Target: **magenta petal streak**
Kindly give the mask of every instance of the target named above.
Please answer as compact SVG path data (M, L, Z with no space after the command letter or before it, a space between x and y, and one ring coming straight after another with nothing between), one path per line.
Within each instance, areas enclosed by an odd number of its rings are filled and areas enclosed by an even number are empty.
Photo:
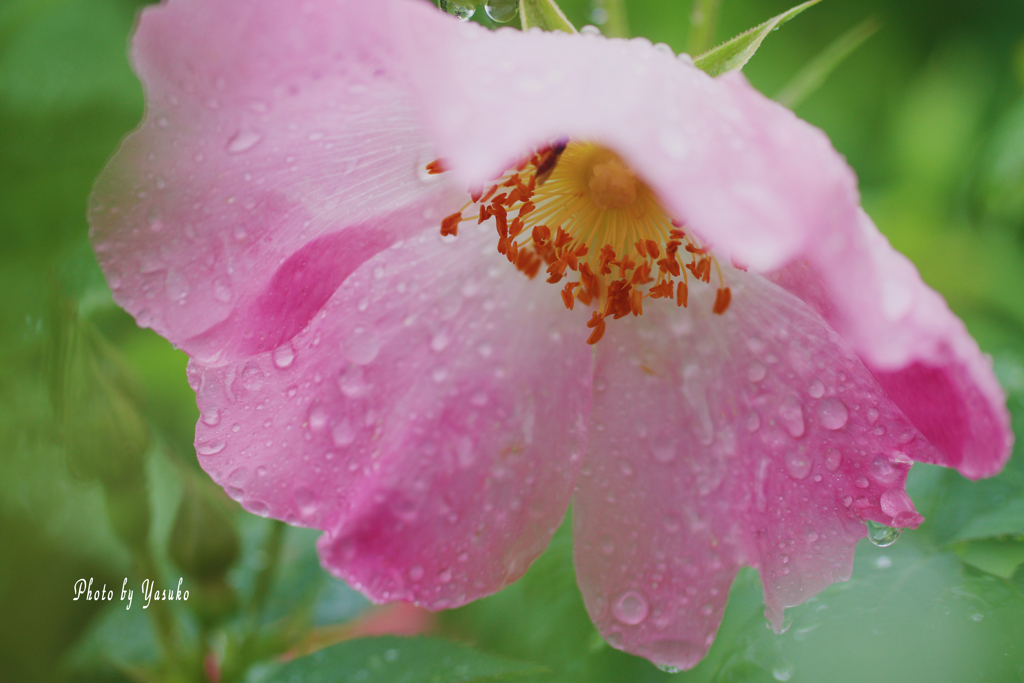
M738 73L715 79L646 42L463 26L420 0L311 0L294 5L266 0L173 0L143 12L131 53L147 94L147 116L99 178L90 209L93 245L118 304L190 354L189 376L201 411L195 444L202 467L249 511L324 530L318 545L324 566L377 601L406 600L440 610L487 595L520 576L544 548L574 495L575 564L587 610L612 645L680 669L695 666L714 639L735 573L746 564L761 571L768 619L779 629L785 609L848 577L865 520L911 528L923 521L904 490L911 462L937 463L975 479L1000 471L1013 443L1003 395L985 358L962 324L860 210L855 176L822 133L759 94ZM712 315L714 287L692 286L688 308L647 298L642 316L611 320L597 347L586 346L588 306L569 312L543 276L529 280L497 254L494 222L463 223L455 240L438 236L439 223L466 203L467 194L536 146L564 137L612 149L716 257L733 300L724 315ZM424 166L439 157L449 172L428 178Z

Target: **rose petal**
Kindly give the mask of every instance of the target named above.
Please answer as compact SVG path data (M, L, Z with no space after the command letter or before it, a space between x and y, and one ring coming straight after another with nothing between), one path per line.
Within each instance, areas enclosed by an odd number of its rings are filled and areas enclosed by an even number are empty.
M434 608L455 606L492 592L521 575L545 546L568 506L585 445L591 388L591 350L581 340L584 314L566 312L557 296L537 297L540 282L526 279L494 251L493 226L485 234L466 226L451 245L432 232L372 257L347 279L313 322L286 347L223 367L205 368L193 362L193 381L203 416L196 436L203 468L251 511L328 530L319 545L325 566L376 600L408 600Z
M912 265L893 250L860 209L854 174L822 133L754 90L739 73L713 79L641 39L625 41L551 33L487 32L454 23L416 6L405 6L407 45L418 53L431 49L438 59L427 64L410 60L410 78L439 149L457 174L470 183L481 180L538 142L566 136L593 140L614 148L658 193L664 204L713 247L717 256L763 272L772 271L781 285L809 302L848 342L909 415L942 451L934 462L953 466L970 478L992 475L1006 462L1013 442L1003 396L984 357L939 296L922 283ZM922 380L931 388L926 393L915 389Z
M711 314L713 290L694 286L688 310L654 301L639 319L612 322L598 348L592 421L601 436L592 440L574 508L578 577L591 617L612 644L660 663L688 669L703 657L721 620L731 579L740 563L760 568L769 619L780 628L783 608L801 603L830 584L850 577L855 543L865 535L864 519L900 527L917 526L921 520L903 489L912 458L925 459L935 450L922 438L844 341L808 305L759 276L729 270L725 275L733 290L732 305L722 317Z
M880 234L866 214L859 212L859 232L855 239L839 234L829 237L829 245L816 244L806 261L786 267L770 277L808 303L847 339L897 405L938 449L920 460L955 468L972 480L999 472L1009 457L1013 442L1004 396L993 374L990 359L982 353L960 320L949 309L944 300L922 281L915 267Z
M451 203L423 174L423 166L433 159L405 89L396 82L386 19L366 3L337 4L318 0L282 13L279 3L261 0L243 3L177 0L144 10L133 42L132 59L146 89L147 114L139 130L130 136L99 179L90 210L94 245L116 299L144 326L150 326L189 353L210 362L224 362L277 347L301 329L359 263L396 240L424 229L423 210Z

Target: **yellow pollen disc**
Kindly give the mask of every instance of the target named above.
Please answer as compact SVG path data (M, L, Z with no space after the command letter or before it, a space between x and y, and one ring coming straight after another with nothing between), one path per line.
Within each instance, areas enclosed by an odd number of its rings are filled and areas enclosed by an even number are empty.
M595 306L588 327L592 329L588 343L595 343L604 335L606 317L618 318L643 314L643 298L675 300L678 306L687 306L689 276L709 284L711 268L715 268L719 282L713 313L724 314L732 297L725 286L717 262L679 222L672 219L649 188L618 155L608 149L585 141L558 142L538 149L485 191L471 193L471 201L462 210L444 219L441 226L442 235L455 235L461 222L475 218L481 223L493 218L499 239L498 250L517 268L532 279L545 263L548 283L558 283L568 277L560 296L569 310L577 303ZM429 173L444 172L440 159L427 166ZM467 216L462 215L471 205L479 206Z

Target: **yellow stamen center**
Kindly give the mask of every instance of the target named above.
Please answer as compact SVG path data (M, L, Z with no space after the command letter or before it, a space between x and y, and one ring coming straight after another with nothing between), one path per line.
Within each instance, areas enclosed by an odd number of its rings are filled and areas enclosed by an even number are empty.
M559 142L540 148L504 174L487 191L471 192L471 202L442 221L441 235L456 235L460 222L477 218L479 224L493 217L498 235L498 251L527 276L533 279L546 262L549 283L558 283L569 274L570 279L561 291L562 300L570 311L577 302L596 307L587 326L593 330L587 342L594 345L604 334L606 317L619 318L643 313L643 298L675 300L679 307L688 305L688 273L708 284L713 264L719 284L713 312L722 315L728 308L732 293L724 284L718 264L699 241L668 214L649 187L612 150L586 142ZM443 162L437 159L426 167L431 174L444 172ZM474 204L479 207L464 218L463 213Z

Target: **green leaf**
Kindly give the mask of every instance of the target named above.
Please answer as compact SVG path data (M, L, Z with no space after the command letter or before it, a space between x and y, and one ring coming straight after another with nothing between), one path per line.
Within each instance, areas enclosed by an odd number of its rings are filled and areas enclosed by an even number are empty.
M561 31L572 34L577 32L554 0L521 0L520 7L520 14L523 31L535 27L548 31Z
M1024 534L1024 498L1018 498L1009 501L1005 505L975 516L968 521L955 535L954 540L959 541L970 541L1006 535Z
M870 17L838 38L801 69L779 92L773 99L791 109L795 108L820 87L831 73L851 54L880 28L880 24L874 17Z
M308 683L345 683L350 681L364 683L451 683L495 680L537 673L543 669L535 665L512 661L436 638L405 638L387 636L349 641L319 651L308 656L290 662L265 679L265 683L281 683L298 680Z
M817 4L822 0L809 0L741 34L698 56L694 64L712 76L716 76L742 68L751 58L769 33L813 5Z
M966 563L981 570L1004 579L1010 579L1015 574L1017 567L1024 563L1024 537L991 538L961 543L952 547L955 553Z

